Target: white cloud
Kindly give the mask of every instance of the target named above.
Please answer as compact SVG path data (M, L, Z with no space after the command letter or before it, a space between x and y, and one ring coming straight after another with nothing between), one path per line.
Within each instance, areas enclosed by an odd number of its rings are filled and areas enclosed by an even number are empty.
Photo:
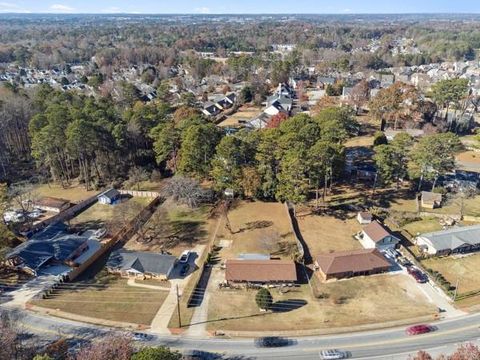
M196 13L207 14L211 13L210 8L206 7L198 7L200 8L196 8L195 11Z
M343 9L344 14L345 13L349 13L353 11L349 8L347 8Z
M57 12L72 12L76 9L75 8L62 4L52 4L49 9L52 11Z
M0 12L10 12L23 13L27 13L31 11L22 8L16 4L7 2L0 2Z
M106 8L101 11L104 13L119 13L124 12L121 8L113 6L112 7Z

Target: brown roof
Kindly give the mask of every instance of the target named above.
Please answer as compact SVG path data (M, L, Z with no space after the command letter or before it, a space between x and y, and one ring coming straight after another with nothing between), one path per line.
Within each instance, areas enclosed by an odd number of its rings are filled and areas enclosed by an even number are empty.
M378 221L374 221L369 224L363 228L364 233L368 235L369 238L375 242L379 242L380 241L386 237L391 235Z
M65 199L52 197L44 197L34 202L35 207L36 206L43 206L48 207L61 209L61 208L70 203L70 201Z
M361 250L336 252L328 254L324 254L317 256L316 262L324 274L330 275L354 272L361 272L372 271L378 269L388 269L391 265L389 262L378 249L363 249Z
M296 267L294 261L284 260L226 260L226 273L225 277L227 281L263 282L284 281L292 282L297 281Z

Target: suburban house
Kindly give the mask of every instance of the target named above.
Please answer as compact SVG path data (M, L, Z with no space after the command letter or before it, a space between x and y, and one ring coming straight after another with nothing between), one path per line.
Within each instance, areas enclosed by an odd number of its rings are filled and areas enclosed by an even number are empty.
M364 249L360 250L336 252L318 255L315 261L315 265L318 270L316 273L323 281L334 279L339 279L382 273L390 270L391 264L378 249Z
M370 223L371 224L366 225L358 236L359 241L365 249L374 249L376 248L382 250L392 249L396 247L400 240L392 235L382 224L375 220Z
M443 194L424 191L422 191L421 194L421 207L431 209L433 209L441 207L442 199L442 195Z
M78 264L77 260L82 254L88 250L91 242L99 243L97 241L91 240L87 237L68 233L65 225L61 223L57 223L49 226L32 236L31 238L20 245L7 254L5 264L9 266L36 276L40 272L46 268L53 265L65 265L66 267L74 267Z
M363 212L359 212L357 215L357 220L360 224L364 225L369 224L372 222L373 217L371 213L364 211Z
M416 239L417 246L425 253L429 255L434 255L438 256L459 253L466 253L480 250L480 225L473 225L475 226L457 227L446 230L419 235Z
M117 190L112 188L104 192L98 196L98 202L101 204L106 204L110 205L116 203L121 197L121 193Z
M123 249L112 252L107 262L107 271L111 273L118 274L122 277L131 278L152 278L164 280L169 279L175 265L177 259L175 256L156 253L130 251Z
M231 260L230 259L225 262L226 269L225 278L226 282L243 283L293 283L297 281L296 267L295 262L288 260L237 260L239 259Z
M205 103L203 108L202 113L206 115L207 116L215 116L219 114L222 110L221 108L214 103L212 102L209 102Z
M42 199L36 200L32 202L33 207L46 211L54 212L59 213L64 210L68 209L71 205L70 201L65 199L58 198L52 197L43 197Z

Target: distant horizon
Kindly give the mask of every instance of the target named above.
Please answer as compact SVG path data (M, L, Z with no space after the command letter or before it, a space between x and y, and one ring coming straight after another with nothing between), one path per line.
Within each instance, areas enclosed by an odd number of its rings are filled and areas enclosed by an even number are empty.
M220 0L177 0L173 2L164 0L145 0L141 2L130 0L44 0L40 1L35 0L0 1L0 13L11 14L92 14L96 15L105 14L178 15L208 14L213 15L338 15L346 14L353 15L392 15L433 14L480 14L480 2L476 0L458 0L454 2L447 0L404 0L400 2L386 2L382 0L338 0L334 2L323 0L297 0L293 2L286 0L245 0L227 3Z
M234 12L230 13L210 13L182 12L177 13L175 12L153 13L145 12L69 12L68 13L62 12L0 12L0 16L5 15L56 15L54 16L63 15L67 16L74 15L189 15L201 17L204 16L219 16L217 15L227 16L231 15L236 16L243 16L241 15L249 16L253 15L262 16L285 16L289 15L302 16L329 16L327 15L344 16L371 15L480 15L480 11L478 12L389 12L379 13L359 12L343 13L339 12L325 13L248 13L238 13Z

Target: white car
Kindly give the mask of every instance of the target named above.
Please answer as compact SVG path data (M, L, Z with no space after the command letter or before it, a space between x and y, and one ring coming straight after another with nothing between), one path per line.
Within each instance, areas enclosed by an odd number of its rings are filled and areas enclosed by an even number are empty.
M345 359L348 357L348 353L343 351L341 351L334 349L330 349L332 350L328 350L322 351L320 353L320 358L324 360L328 360Z
M190 250L185 250L181 255L179 258L179 262L182 263L188 263L191 252Z

